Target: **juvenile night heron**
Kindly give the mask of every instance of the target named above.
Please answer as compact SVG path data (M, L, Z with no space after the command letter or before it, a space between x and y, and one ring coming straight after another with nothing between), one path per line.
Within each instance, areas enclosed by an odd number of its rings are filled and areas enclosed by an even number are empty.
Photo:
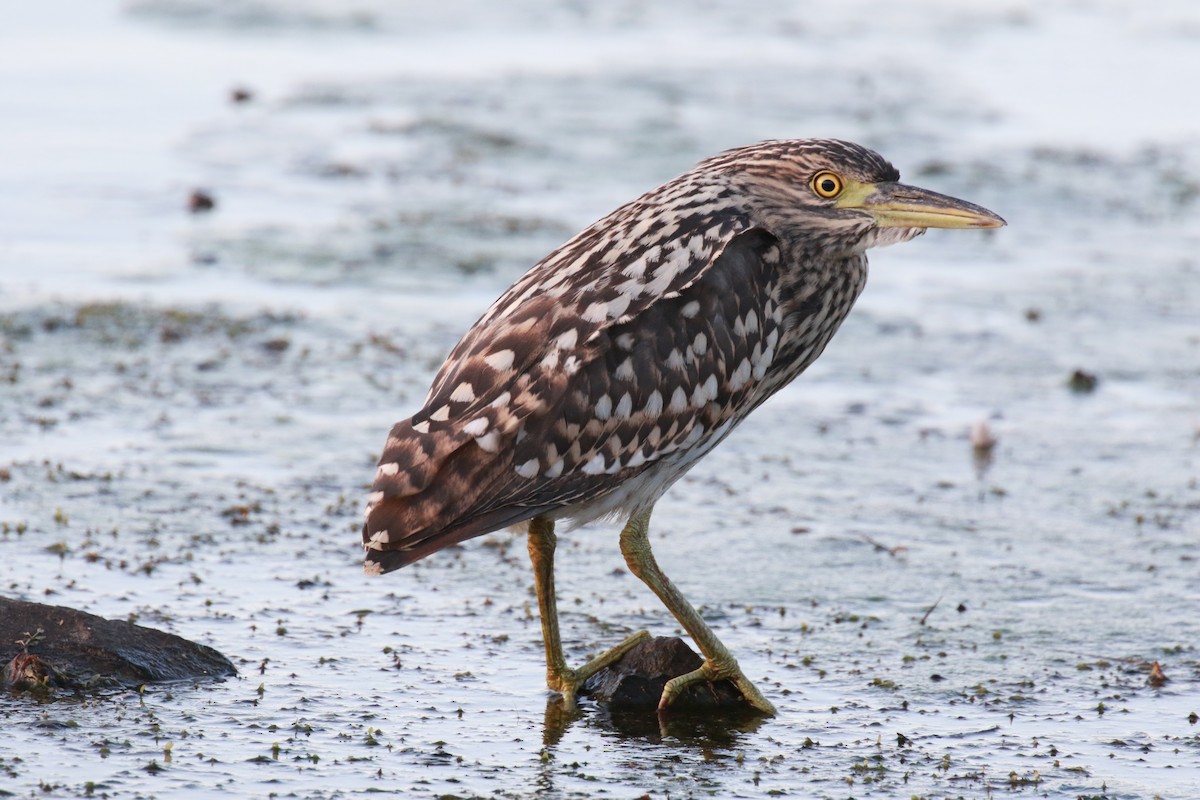
M770 715L775 709L743 674L737 662L655 562L647 536L650 513L658 498L753 410L817 359L849 311L867 281L866 249L908 240L931 228L996 228L1006 223L987 209L899 182L898 171L878 154L852 143L834 140L773 140L722 153L607 215L539 262L496 301L465 335L441 368L421 411L392 428L378 467L362 530L368 574L387 573L466 539L526 521L546 653L548 685L571 702L583 681L649 635L642 631L578 669L567 667L560 642L553 575L556 520L579 524L616 514L627 521L619 539L629 569L652 589L702 650L703 667L668 682L660 699L661 712L691 683L730 678L753 706Z

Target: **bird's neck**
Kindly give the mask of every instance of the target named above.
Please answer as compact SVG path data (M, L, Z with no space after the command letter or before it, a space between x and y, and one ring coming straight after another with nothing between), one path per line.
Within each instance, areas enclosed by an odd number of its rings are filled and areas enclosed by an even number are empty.
M780 287L780 303L784 317L783 333L775 362L778 374L772 376L772 389L781 387L808 367L821 353L847 316L866 284L868 269L866 255L860 254L839 258L815 258L806 254L800 254L787 262L790 266L783 271Z

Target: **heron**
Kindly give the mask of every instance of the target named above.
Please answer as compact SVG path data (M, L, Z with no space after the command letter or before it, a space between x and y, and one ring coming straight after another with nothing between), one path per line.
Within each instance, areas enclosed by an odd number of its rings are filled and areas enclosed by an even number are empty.
M385 574L473 537L513 526L526 525L547 665L547 685L571 703L585 681L649 636L642 630L578 668L568 667L561 644L554 581L555 523L577 526L606 517L624 520L618 543L629 569L657 595L702 652L702 666L666 682L657 709L664 714L688 687L701 681L731 680L754 709L771 716L776 709L745 675L737 661L657 563L647 534L654 503L754 410L819 358L867 283L867 249L908 241L930 228L985 229L1005 226L1005 220L979 205L899 182L899 172L877 152L851 142L831 139L768 140L721 153L609 213L545 257L497 299L463 337L442 365L420 410L390 429L368 500L362 534L367 574Z

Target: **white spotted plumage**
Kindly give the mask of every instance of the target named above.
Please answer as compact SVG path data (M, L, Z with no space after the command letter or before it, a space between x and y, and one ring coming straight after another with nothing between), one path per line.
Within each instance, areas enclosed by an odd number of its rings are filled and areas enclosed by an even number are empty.
M864 180L896 179L895 170L871 151L827 139L767 142L715 157L601 219L534 266L483 314L442 366L421 411L393 427L369 501L363 539L372 572L397 568L453 543L539 515L582 522L604 515L645 509L767 397L802 371L824 348L865 283L866 259L852 243L862 238L870 223L861 221L836 232L848 242L838 257L819 261L790 245L789 226L804 225L794 194L834 152L854 159Z

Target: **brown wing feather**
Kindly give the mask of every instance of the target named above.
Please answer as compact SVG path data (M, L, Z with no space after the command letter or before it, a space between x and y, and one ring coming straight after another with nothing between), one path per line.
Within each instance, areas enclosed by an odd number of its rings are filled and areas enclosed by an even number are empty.
M390 571L449 545L572 504L590 501L655 465L662 457L694 445L733 415L764 373L780 335L781 314L775 297L779 250L771 235L758 229L729 237L698 267L675 268L679 286L606 324L587 322L545 294L517 302L519 284L505 296L520 306L486 316L466 336L440 374L424 410L394 428L381 462L362 535L372 571Z

